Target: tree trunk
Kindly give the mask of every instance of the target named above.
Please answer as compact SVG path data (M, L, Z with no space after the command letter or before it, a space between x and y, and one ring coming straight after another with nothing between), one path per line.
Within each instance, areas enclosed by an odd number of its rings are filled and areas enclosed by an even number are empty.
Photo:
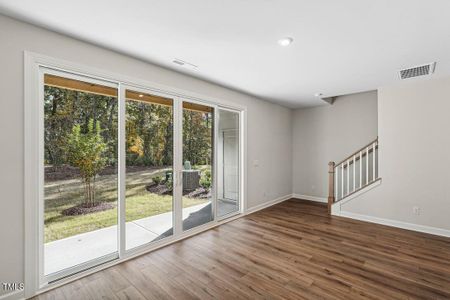
M92 201L94 206L96 202L95 196L96 198L95 192L96 192L95 188L96 184L96 176L93 177L92 192Z
M89 205L89 186L88 179L84 179L84 205L87 206Z

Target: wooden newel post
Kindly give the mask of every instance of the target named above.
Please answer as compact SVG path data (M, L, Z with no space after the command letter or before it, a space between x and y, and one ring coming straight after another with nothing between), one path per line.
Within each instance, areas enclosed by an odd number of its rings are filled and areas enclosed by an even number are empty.
M331 207L335 200L335 191L334 193L335 186L334 188L335 182L335 177L334 179L335 173L335 163L333 162L329 162L328 167L329 165L329 172L328 170L329 176L329 185L328 208L328 214L331 214Z

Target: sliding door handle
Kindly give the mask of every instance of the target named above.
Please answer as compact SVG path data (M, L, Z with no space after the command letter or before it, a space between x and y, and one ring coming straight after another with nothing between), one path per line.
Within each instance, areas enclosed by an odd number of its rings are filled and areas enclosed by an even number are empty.
M177 175L178 175L177 182L178 180L178 185L181 186L182 186L183 174L182 170L181 172L180 170Z

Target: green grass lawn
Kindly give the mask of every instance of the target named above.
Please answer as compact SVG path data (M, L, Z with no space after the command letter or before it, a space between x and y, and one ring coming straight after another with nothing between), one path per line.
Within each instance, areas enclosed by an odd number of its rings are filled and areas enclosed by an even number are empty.
M117 224L117 207L106 211L98 212L85 215L73 216L65 216L60 212L83 202L83 187L79 179L73 179L50 182L45 185L45 210L44 214L45 234L45 242L49 242L78 234L87 232L110 226ZM145 185L151 182L151 178L158 175L163 177L165 170L157 170L143 171L131 173L127 173L126 182L126 221L131 221L167 212L172 211L172 204L173 200L171 195L159 195L150 193L145 189ZM105 175L97 178L96 187L96 196L98 201L105 201L117 205L117 175ZM207 199L191 198L183 197L183 207L189 207L207 202Z

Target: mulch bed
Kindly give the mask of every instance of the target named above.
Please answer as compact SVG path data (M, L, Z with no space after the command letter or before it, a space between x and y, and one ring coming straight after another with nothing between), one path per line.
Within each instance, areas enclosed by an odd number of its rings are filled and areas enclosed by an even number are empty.
M94 205L90 205L82 204L66 209L61 212L62 214L68 216L83 215L91 213L103 211L107 210L112 209L116 206L112 204L107 202L99 202Z
M160 195L163 195L172 194L172 189L166 188L168 187L164 184L157 184L153 182L147 185L146 184L146 189L148 192Z
M183 195L188 197L191 198L199 198L206 199L211 197L211 193L210 189L206 189L202 187L200 187L195 190L190 192L185 192L184 190Z
M149 183L151 184L146 185L146 190L150 192L150 193L154 193L160 195L165 195L172 194L172 189L167 188L167 186L163 183L158 184L154 183ZM211 197L211 193L210 189L206 189L202 187L200 187L193 191L183 191L183 196L185 196L189 198L199 198L206 199Z

